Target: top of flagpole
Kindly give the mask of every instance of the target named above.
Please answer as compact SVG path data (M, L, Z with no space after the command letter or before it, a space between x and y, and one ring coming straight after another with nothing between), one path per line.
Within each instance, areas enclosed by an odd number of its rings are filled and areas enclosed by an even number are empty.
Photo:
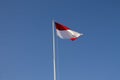
M52 22L55 22L54 18L53 20L52 18Z

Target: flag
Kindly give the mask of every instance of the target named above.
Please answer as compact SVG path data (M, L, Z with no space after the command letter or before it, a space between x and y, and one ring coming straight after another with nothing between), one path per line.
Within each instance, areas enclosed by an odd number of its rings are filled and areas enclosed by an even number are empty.
M69 39L73 41L77 39L79 37L83 35L82 33L78 33L78 32L72 30L66 26L63 25L57 22L55 22L56 30L58 36L63 39Z

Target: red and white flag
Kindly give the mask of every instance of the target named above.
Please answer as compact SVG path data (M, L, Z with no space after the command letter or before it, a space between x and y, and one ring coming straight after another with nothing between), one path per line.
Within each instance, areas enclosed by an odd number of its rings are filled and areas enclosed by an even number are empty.
M77 39L79 37L83 35L82 33L77 33L79 32L74 31L67 27L59 23L55 22L56 30L58 36L63 39L69 39L73 41Z

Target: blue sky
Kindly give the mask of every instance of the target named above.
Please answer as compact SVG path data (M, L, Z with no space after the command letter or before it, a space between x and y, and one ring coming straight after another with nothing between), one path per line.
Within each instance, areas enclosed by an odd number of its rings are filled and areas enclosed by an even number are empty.
M1 0L0 3L0 80L53 80L53 75L52 52L52 26L51 22L53 18L58 22L63 24L78 32L84 33L84 36L75 41L65 40L60 39L56 36L57 72L57 80L120 80L120 35L119 37L120 31L120 0L73 0L75 1L69 0L18 0Z

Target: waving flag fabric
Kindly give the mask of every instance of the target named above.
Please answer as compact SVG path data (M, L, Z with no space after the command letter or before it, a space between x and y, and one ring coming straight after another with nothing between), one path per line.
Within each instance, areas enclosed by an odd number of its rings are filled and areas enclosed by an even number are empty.
M60 38L65 39L69 39L73 41L75 40L82 35L84 34L82 34L72 30L69 28L59 23L55 22L55 23L57 34Z

